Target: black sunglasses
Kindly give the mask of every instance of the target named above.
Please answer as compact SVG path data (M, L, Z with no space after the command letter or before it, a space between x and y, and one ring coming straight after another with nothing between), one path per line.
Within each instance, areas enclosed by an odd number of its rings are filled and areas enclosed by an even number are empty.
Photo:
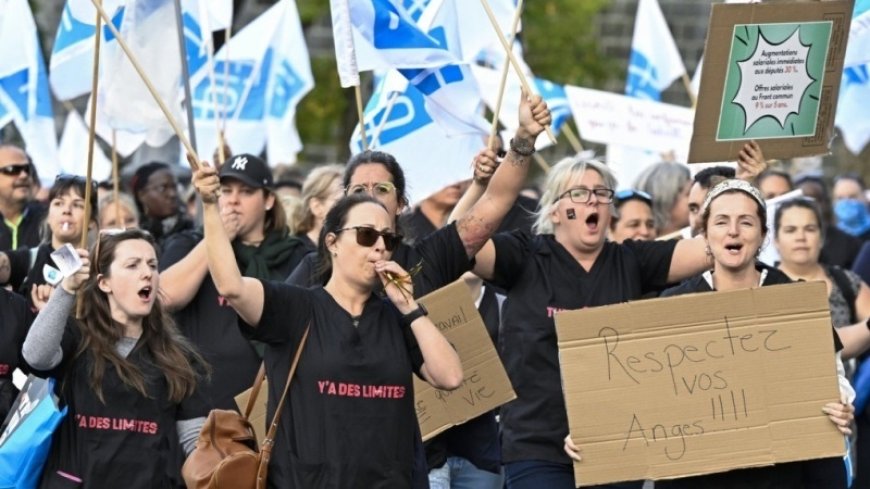
M87 181L86 177L72 174L58 174L55 179L55 184L59 183L64 184L71 182L78 185L86 186ZM91 184L92 189L97 189L97 182L92 179Z
M6 175L11 176L19 176L22 172L26 172L31 176L33 172L31 164L27 163L22 163L20 164L16 164L10 165L0 168L0 172Z
M335 231L336 234L349 230L356 230L356 241L360 246L370 247L375 245L379 237L383 237L386 251L392 252L402 241L402 236L388 231L379 231L373 228L365 226L352 226L354 227L343 228Z

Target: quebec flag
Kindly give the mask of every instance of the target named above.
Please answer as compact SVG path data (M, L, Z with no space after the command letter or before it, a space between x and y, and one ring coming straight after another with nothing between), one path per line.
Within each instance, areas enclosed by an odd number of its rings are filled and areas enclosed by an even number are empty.
M204 66L191 75L193 105L198 144L203 154L210 154L217 146L217 127L223 121L226 141L235 153L261 153L266 146L267 157L271 164L282 162L295 162L296 155L302 148L294 121L297 104L314 86L308 54L295 2L291 0L281 0L248 25L215 55L215 76L211 79Z
M670 32L657 0L640 0L635 22L626 85L626 95L638 98L645 98L657 101L661 99L661 94L672 82L686 73L682 58Z
M426 111L425 96L396 71L392 70L382 79L365 108L366 133L370 148L392 154L405 170L409 196L411 203L419 202L442 188L472 177L471 163L476 153L485 146L484 137L478 134L448 137L443 130ZM363 147L358 126L350 141L350 149L353 154L361 152Z
M0 46L5 48L0 60L0 123L7 123L11 120L15 124L25 143L27 152L32 158L44 183L52 182L59 171L57 159L57 136L55 131L48 80L35 23L27 0L0 0Z

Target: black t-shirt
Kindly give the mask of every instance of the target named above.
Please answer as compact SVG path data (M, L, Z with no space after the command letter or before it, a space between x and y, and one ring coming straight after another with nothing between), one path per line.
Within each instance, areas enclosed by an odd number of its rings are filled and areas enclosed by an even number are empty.
M24 364L21 358L21 348L25 337L33 318L33 314L23 298L0 287L0 424L5 419L9 409L17 396L18 392L12 382L12 375L15 369Z
M461 275L472 268L474 262L469 259L454 222L411 244L402 243L394 250L391 260L408 270L414 267L418 264L422 264L421 272L413 277L415 296L420 297L449 284L461 277ZM317 282L316 275L318 255L310 252L301 262L284 283L307 287L326 284Z
M845 471L842 458L831 458L799 462L783 463L770 466L740 469L719 473L656 482L656 489L692 489L697 488L720 489L740 488L757 489L786 489L806 487L838 487L835 483L817 486L804 484L808 479L807 474L820 475L824 477L833 477L832 481L841 481L844 474L834 474L832 470ZM700 292L714 291L702 274L687 280L677 286L664 291L661 297L667 297ZM789 277L779 270L757 262L756 269L767 273L762 286L780 285L794 283ZM843 346L832 326L832 333L835 351L841 351Z
M179 328L194 344L212 368L211 381L201 387L213 408L238 409L234 400L235 396L251 387L262 360L256 348L240 331L238 315L226 300L218 292L210 274L206 274L199 289L189 304L174 314ZM165 251L160 261L161 270L167 268L186 256L203 237L200 233L189 231L171 235L165 244ZM290 258L282 266L272 271L275 278L284 277L290 273Z
M862 244L861 240L842 231L835 226L827 226L824 242L819 257L819 262L830 265L835 265L845 269L850 269L855 259L858 255L861 249Z
M553 315L556 311L577 309L618 303L640 298L646 292L665 285L676 242L644 242L628 240L621 244L606 242L590 270L586 272L569 252L550 235L533 236L523 232L497 234L493 239L497 251L493 283L507 291L498 349L518 398L501 407L502 447L502 461L506 463L519 461L540 460L558 463L571 463L563 448L564 438L569 432L562 388L556 334Z
M44 469L40 489L47 489L119 487L125 489L149 489L170 487L166 469L173 445L178 443L175 427L175 421L207 416L209 408L198 391L178 403L170 402L168 386L163 373L155 367L153 357L140 341L126 357L144 374L148 397L123 383L114 367L107 365L102 384L105 403L101 402L89 385L91 362L89 351L75 357L81 342L79 325L71 318L65 329L61 345L64 359L58 367L45 373L57 379L56 390L62 402L68 406L68 412L53 437L51 450ZM70 485L70 479L57 471L82 479L82 485Z
M267 344L264 357L269 385L267 419L271 420L285 385L291 362L306 327L310 325L310 332L282 413L269 470L269 487L310 489L323 488L410 488L416 420L413 402L412 372L420 372L422 356L400 314L392 304L372 294L366 303L356 326L352 317L321 287L307 289L264 280L264 310L257 328L246 328L252 337Z

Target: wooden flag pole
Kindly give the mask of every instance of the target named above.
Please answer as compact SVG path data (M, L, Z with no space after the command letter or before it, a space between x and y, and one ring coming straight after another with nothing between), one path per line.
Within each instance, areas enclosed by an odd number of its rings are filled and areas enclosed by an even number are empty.
M88 231L91 213L92 172L95 143L95 134L99 77L99 67L101 40L101 16L97 14L95 22L95 35L92 74L92 85L91 90L87 160L82 233L80 240L80 248L87 249L88 241ZM82 319L83 294L77 294L75 315L77 319ZM97 8L101 10L101 0L92 0ZM90 260L98 260L98 257L91 257ZM99 233L96 238L99 239Z
M495 139L498 128L498 121L503 99L503 97L510 65L510 62L504 62L502 70L500 84L496 102L493 112L493 117L490 135L488 141L487 146L490 150L494 150ZM508 44L513 44L517 31L521 17L523 5L523 0L518 0L516 9L512 23L511 36Z
M583 151L583 147L577 135L576 136L570 126L570 121L565 121L562 127L562 131L571 145L575 152L579 153Z
M531 87L521 67L513 53L509 44L500 29L497 21L489 5L487 0L480 0L483 7L494 29L499 40L506 52L511 64L514 66L523 88L527 94L532 94L537 92L532 91ZM555 145L557 142L555 136L548 125L545 129L550 140Z
M550 169L549 165L546 161L539 153L536 152L532 155L539 166L544 172L544 173L548 173Z
M689 78L685 71L682 75L682 81L685 88L690 99L693 110L697 105L697 96L692 88L690 79Z
M366 136L365 127L364 114L362 100L361 90L359 84L354 86L355 95L360 127L360 133L362 140L363 150L365 151L369 149L368 141Z
M119 45L126 55L158 105L187 152L192 158L187 158L193 170L198 170L200 160L197 153L179 125L158 93L147 75L144 71L136 58L116 28L112 23L110 18L100 4L100 0L91 0L97 10L99 15L117 40Z

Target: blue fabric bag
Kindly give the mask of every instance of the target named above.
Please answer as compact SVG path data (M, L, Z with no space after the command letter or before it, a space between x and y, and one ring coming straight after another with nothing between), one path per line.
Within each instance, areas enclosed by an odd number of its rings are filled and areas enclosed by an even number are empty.
M0 441L0 489L33 489L37 487L51 446L52 435L66 414L67 406L60 410L54 391L55 379L43 379L30 375L6 418Z

